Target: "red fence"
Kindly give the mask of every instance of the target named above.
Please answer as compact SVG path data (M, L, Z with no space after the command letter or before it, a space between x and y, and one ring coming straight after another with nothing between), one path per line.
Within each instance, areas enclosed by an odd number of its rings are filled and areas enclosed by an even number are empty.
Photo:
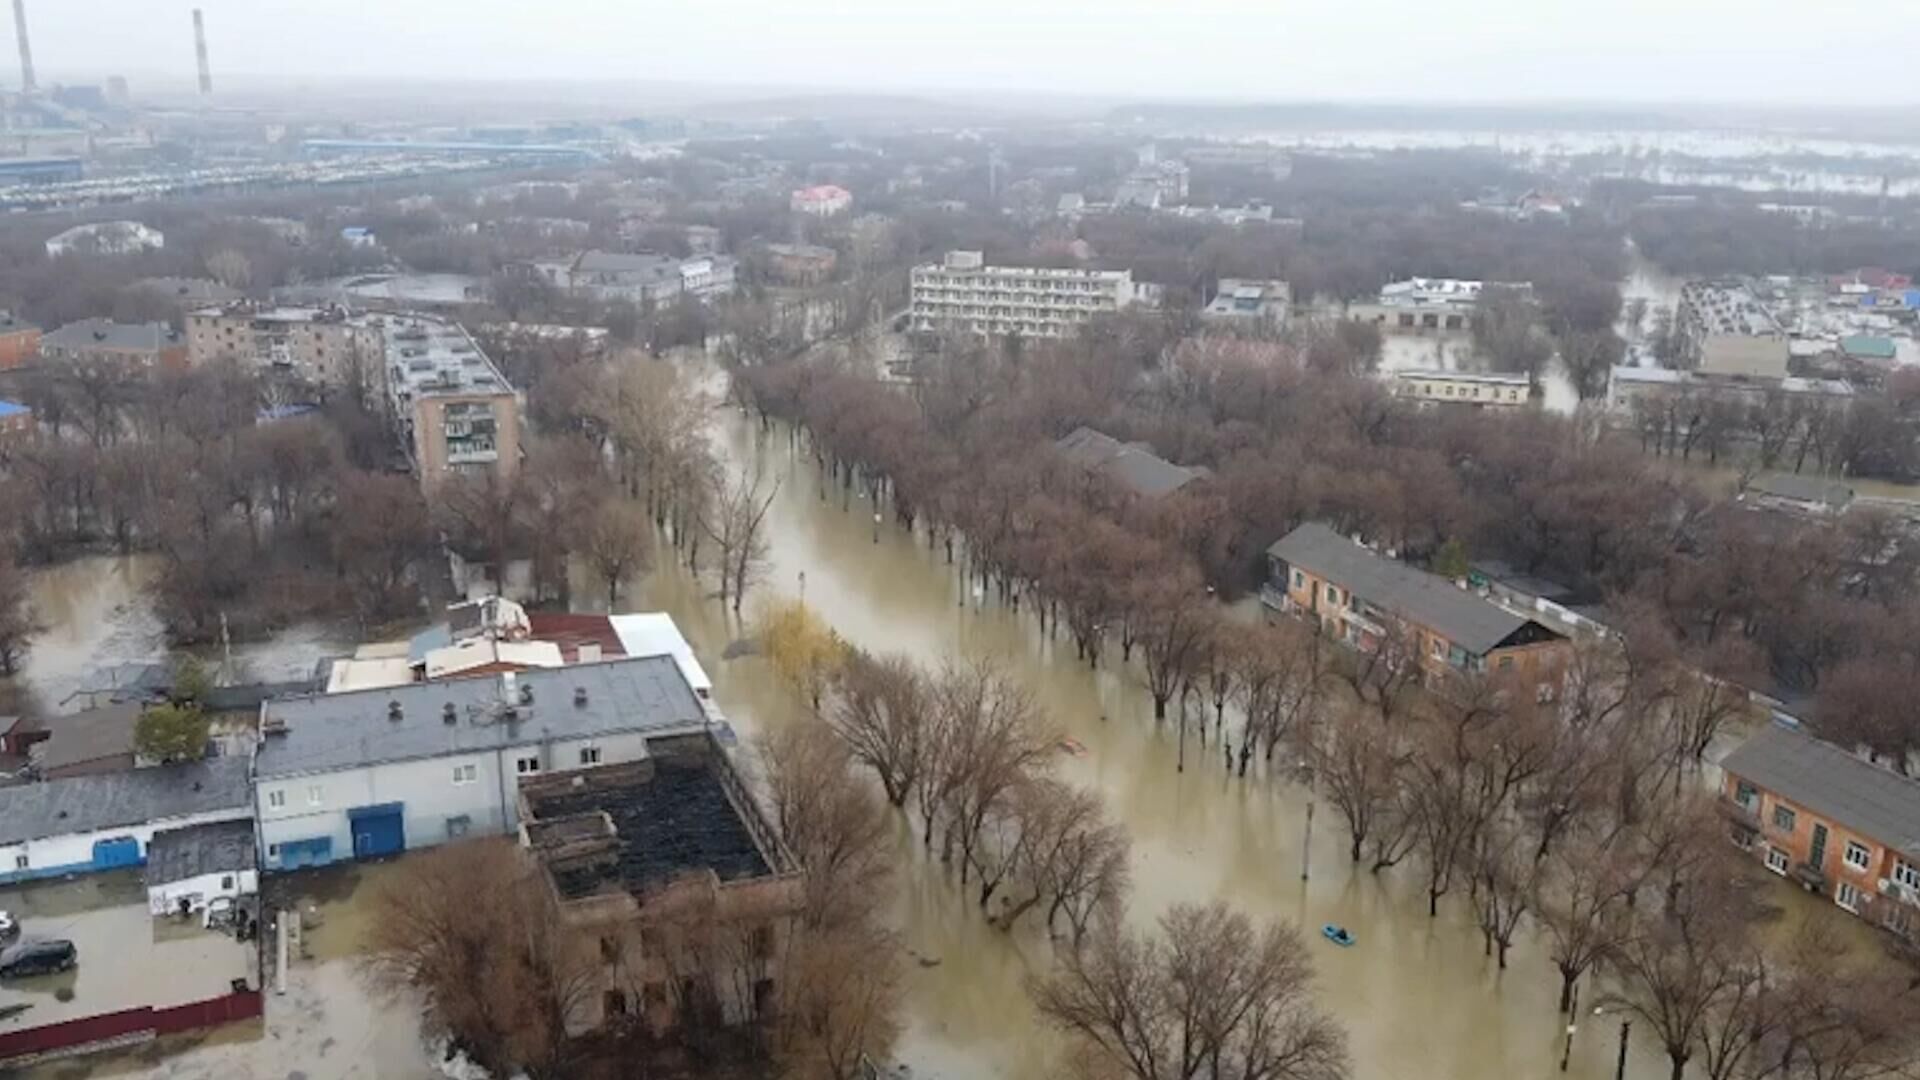
M18 1030L0 1032L0 1061L75 1047L145 1033L170 1034L263 1015L263 994L259 990L247 990L185 1005L162 1009L142 1007Z

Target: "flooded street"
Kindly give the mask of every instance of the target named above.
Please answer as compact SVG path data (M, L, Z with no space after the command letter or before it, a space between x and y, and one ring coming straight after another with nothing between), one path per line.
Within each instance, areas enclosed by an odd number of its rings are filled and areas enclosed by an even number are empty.
M781 485L770 516L770 569L750 600L799 595L854 644L879 652L902 651L930 665L955 657L999 655L1035 694L1060 734L1085 744L1085 756L1058 758L1061 775L1100 793L1133 838L1131 918L1146 924L1177 902L1221 898L1261 919L1277 917L1301 926L1318 967L1320 1000L1349 1030L1356 1079L1546 1077L1556 1073L1566 1032L1554 1006L1557 977L1538 942L1523 933L1503 974L1485 955L1461 896L1445 898L1439 919L1429 919L1416 869L1407 865L1378 877L1348 864L1339 816L1323 805L1313 819L1311 880L1300 880L1309 793L1296 784L1228 775L1217 742L1189 742L1187 771L1176 772L1175 726L1156 726L1137 669L1093 671L1074 660L1070 642L1049 643L1029 619L965 593L941 554L888 523L875 538L871 507L856 496L844 511L837 492L822 500L819 472L780 428L764 434L733 410L717 410L716 438L734 462L757 454ZM994 930L902 819L896 830L904 867L894 921L907 949L903 1037L896 1055L922 1078L1058 1076L1058 1038L1040 1026L1022 984L1051 966L1050 946L1034 921L1009 934ZM157 1075L204 1080L249 1077L431 1077L414 1012L367 999L354 974L356 891L384 868L371 866L308 884L319 921L285 996L269 994L267 1025L231 1025L196 1041L163 1043L132 1054L47 1067L35 1076ZM76 564L43 574L36 595L50 629L27 674L43 695L77 683L93 663L158 654L158 625L137 592L142 564L105 560L82 574ZM715 678L717 699L744 737L782 725L816 722L759 658L721 659L743 630L683 568L669 563L623 597L622 608L671 612ZM1576 1041L1568 1076L1589 1080L1612 1077L1618 1022L1587 1016ZM315 631L292 633L249 654L253 663L292 670L343 644ZM1628 1075L1664 1075L1665 1060L1638 1030ZM1336 920L1354 931L1359 944L1342 950L1321 942L1316 927ZM574 595L590 605L599 591L582 587Z
M772 565L759 596L804 594L806 601L853 643L877 651L903 651L931 664L955 656L1000 655L1036 694L1061 733L1085 743L1087 755L1058 761L1063 776L1099 791L1134 839L1132 918L1149 922L1173 903L1222 898L1261 918L1278 916L1308 929L1337 920L1357 933L1357 948L1337 950L1310 933L1324 1002L1349 1028L1357 1078L1544 1077L1556 1071L1565 1033L1554 1007L1557 976L1532 939L1517 941L1505 974L1485 957L1462 901L1449 896L1437 921L1426 918L1422 889L1405 867L1379 878L1347 864L1338 817L1323 807L1314 820L1312 880L1299 880L1307 793L1298 786L1227 777L1216 745L1189 744L1188 771L1176 772L1175 728L1156 728L1137 672L1091 671L1073 661L1071 644L1052 645L1026 618L963 596L952 567L905 533L888 525L874 543L871 509L856 497L849 511L819 497L818 472L776 429L756 452L753 427L730 410L719 421L723 444L736 460L759 451L782 484L772 515ZM897 923L910 950L906 1033L899 1056L921 1076L1054 1076L1057 1040L1039 1027L1021 981L1050 965L1048 944L1031 926L1009 935L991 929L936 860L926 860L903 822L898 834L906 864ZM644 602L671 611L715 674L717 698L744 735L776 725L813 721L759 659L715 660L740 631L683 573L669 570L653 574ZM1612 1076L1615 1025L1581 1031L1568 1076ZM1637 1046L1630 1076L1665 1068L1650 1044Z
M70 698L79 689L104 685L108 672L115 666L164 660L169 653L164 627L146 591L157 570L156 555L125 556L86 556L33 571L31 602L45 631L35 636L19 682L45 712L69 712L81 706ZM218 672L223 683L294 680L308 676L322 657L351 652L359 637L352 626L299 622L284 628L265 640L233 642L229 657L217 647L192 650Z

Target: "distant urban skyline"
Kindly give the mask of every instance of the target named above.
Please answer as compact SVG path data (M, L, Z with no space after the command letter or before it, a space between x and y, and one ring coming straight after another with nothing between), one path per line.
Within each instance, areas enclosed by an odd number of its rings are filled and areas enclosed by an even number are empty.
M1364 5L1237 0L1016 3L1005 0L842 0L800 6L761 0L710 0L701 4L634 3L629 0L561 0L532 6L488 0L405 0L380 6L301 0L205 0L215 87L257 79L329 81L632 81L865 91L1002 91L1139 100L1188 99L1458 102L1722 103L1761 106L1885 106L1920 102L1920 89L1864 76L1874 56L1890 58L1920 50L1920 27L1864 0L1829 0L1815 11L1799 0L1618 0L1606 6L1467 0L1453 5L1383 0ZM151 85L190 86L194 75L191 0L28 0L28 20L41 82L115 72ZM10 50L1 82L18 84Z

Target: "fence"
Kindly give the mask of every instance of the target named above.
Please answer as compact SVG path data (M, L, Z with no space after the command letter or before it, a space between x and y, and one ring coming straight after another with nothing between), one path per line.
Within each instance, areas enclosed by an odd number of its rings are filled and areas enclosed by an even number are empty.
M238 990L220 997L163 1009L141 1007L12 1031L0 1032L0 1062L137 1036L172 1034L263 1015L263 996L260 990Z

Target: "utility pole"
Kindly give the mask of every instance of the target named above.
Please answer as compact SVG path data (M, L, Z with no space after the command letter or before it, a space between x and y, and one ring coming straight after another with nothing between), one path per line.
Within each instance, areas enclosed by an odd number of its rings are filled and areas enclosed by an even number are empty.
M14 0L13 9L17 43L21 68L22 90L24 94L31 94L36 90L36 85L25 11L25 0Z
M1310 792L1305 821L1302 852L1301 881L1309 881L1310 871L1310 848L1315 805L1313 795L1310 788Z

